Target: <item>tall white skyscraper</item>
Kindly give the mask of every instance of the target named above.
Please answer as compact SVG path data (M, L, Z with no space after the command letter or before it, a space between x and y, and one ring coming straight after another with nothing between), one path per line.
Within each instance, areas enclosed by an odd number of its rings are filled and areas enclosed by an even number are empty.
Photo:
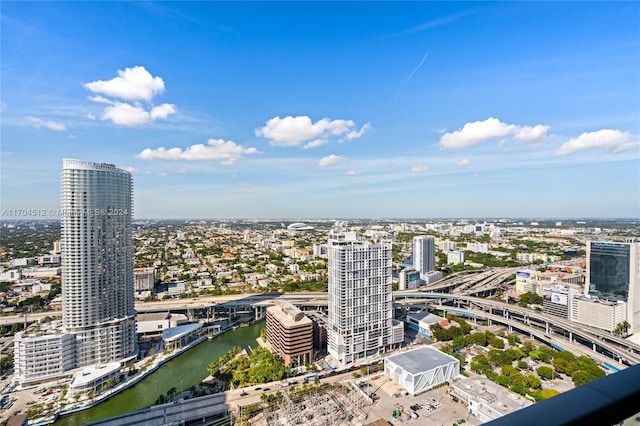
M414 268L422 274L425 274L435 270L435 237L431 236L415 236L413 239L413 262Z
M23 386L68 376L72 370L94 364L105 364L111 362L129 362L137 356L136 315L134 304L133 246L132 237L132 179L130 173L111 165L68 159L64 159L61 177L61 217L62 293L63 309L61 326L31 329L16 334L14 340L15 382Z
M402 326L393 320L392 286L392 248L390 243L370 243L357 238L354 232L343 232L337 233L332 231L329 236L328 247L328 352L344 366L383 352L391 345L402 342L404 338Z
M63 259L62 274L62 295L63 307L62 324L64 332L74 334L76 338L76 367L128 358L137 355L136 326L134 304L133 246L132 237L132 181L131 174L110 164L103 164L64 158L61 180L62 233L61 246Z

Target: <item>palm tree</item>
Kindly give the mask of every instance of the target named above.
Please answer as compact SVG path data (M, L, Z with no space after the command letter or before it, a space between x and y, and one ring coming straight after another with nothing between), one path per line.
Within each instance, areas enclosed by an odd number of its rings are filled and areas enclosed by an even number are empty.
M613 333L617 336L618 336L622 333L623 325L622 323L618 323L613 331Z
M621 323L622 327L622 331L626 334L627 334L631 326L629 322L625 320Z

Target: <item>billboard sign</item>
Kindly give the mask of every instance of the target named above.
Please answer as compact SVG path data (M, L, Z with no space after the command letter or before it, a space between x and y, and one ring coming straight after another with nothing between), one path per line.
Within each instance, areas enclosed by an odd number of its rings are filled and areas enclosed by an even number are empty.
M531 273L528 271L519 271L517 272L516 273L516 279L519 280L531 280Z
M551 302L564 305L567 306L568 304L568 296L565 294L558 293L552 292L551 295Z

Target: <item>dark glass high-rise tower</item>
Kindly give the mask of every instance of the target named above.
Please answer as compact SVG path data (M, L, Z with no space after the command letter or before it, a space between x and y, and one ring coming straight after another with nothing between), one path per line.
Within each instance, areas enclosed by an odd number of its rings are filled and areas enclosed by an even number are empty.
M596 242L590 242L587 246L587 272L585 293L591 296L625 302L626 306L626 320L631 326L629 330L632 333L640 331L640 243Z

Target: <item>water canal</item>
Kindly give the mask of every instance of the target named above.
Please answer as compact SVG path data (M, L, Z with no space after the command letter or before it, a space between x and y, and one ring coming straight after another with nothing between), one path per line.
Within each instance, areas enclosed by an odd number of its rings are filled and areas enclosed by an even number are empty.
M204 342L162 365L159 369L143 379L132 387L89 409L62 417L55 422L55 426L76 426L119 415L143 409L152 405L160 395L164 394L173 387L180 391L198 384L208 375L207 364L221 356L232 347L239 346L244 348L257 346L256 340L265 322L261 322L250 326L237 328L213 339Z

